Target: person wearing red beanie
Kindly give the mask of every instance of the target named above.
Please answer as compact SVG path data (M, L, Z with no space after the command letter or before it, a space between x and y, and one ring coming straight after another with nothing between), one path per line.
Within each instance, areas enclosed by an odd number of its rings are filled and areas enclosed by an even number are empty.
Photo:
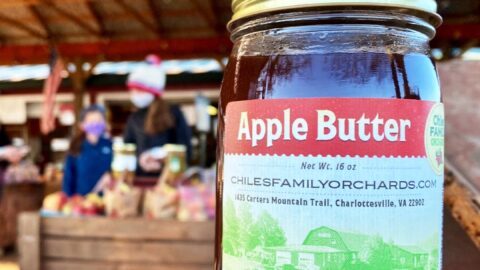
M137 176L158 176L161 170L161 163L151 154L153 149L160 147L166 144L177 144L186 146L187 150L187 157L191 158L191 131L182 112L178 106L173 106L167 103L163 98L166 82L166 74L162 66L161 59L153 55L147 56L147 64L137 69L130 74L127 81L127 86L130 92L131 101L137 109L128 119L124 135L124 143L134 143L137 147L137 154L139 162L139 166L137 166Z

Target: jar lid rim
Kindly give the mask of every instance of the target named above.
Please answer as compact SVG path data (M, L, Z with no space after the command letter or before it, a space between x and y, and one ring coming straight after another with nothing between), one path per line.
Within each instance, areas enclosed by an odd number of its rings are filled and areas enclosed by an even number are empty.
M437 4L435 0L293 0L232 0L233 17L230 23L248 17L264 13L284 10L289 9L307 8L327 6L361 6L384 7L391 7L404 8L422 11L438 16L437 11Z

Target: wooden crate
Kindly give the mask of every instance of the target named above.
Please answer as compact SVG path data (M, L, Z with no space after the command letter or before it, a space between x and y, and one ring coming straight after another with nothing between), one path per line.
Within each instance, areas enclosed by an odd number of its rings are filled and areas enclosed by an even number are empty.
M14 245L17 237L17 217L20 213L28 211L35 211L41 208L44 194L44 184L17 184L4 186L3 192L0 202L0 249Z
M140 218L136 219L83 218L44 218L35 213L26 213L20 216L19 225L19 248L21 269L26 270L158 270L213 270L214 238L214 222L205 222L151 221Z

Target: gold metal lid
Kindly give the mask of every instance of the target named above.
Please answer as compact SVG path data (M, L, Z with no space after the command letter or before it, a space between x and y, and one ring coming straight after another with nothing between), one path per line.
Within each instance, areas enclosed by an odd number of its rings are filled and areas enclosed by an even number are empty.
M135 152L137 148L136 145L137 144L125 144L124 146L124 150L128 152Z
M234 14L233 17L232 22L236 20L263 13L289 9L306 8L326 6L364 6L387 7L395 7L412 9L426 12L436 14L437 10L437 4L435 0L232 0L232 6Z
M186 146L183 145L167 144L163 146L163 149L167 152L186 152L187 150Z

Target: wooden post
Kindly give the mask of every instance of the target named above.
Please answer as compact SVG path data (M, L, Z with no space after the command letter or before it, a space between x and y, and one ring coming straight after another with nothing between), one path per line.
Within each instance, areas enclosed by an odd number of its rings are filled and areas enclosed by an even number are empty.
M19 260L20 268L22 270L41 270L40 251L40 217L38 213L32 212L27 212L19 215L18 222L18 247L20 256Z
M83 67L84 61L78 58L68 64L69 66L73 64L74 71L70 67L66 68L69 70L69 76L71 80L74 93L74 107L75 115L77 120L79 119L80 113L84 106L84 99L83 101L85 90L85 81Z
M85 84L89 77L91 76L96 65L100 60L92 62L88 62L80 58L77 58L69 63L74 65L74 70L69 70L69 75L71 79L74 92L74 105L75 115L78 122L80 114L84 106L84 97L86 90ZM84 69L84 63L90 63L90 68L87 70Z

